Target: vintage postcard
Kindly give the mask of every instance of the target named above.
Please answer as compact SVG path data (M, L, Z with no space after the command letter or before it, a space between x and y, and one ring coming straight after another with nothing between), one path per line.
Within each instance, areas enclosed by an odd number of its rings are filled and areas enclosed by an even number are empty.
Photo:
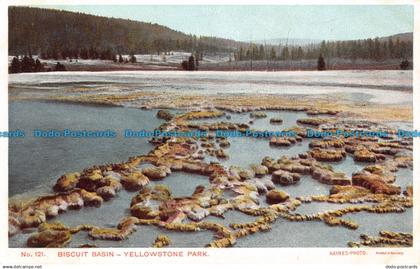
M35 1L6 1L1 5L3 18L2 65L2 120L0 130L4 233L1 238L0 264L5 268L56 268L60 264L82 268L87 262L98 265L157 263L258 263L266 259L273 263L375 264L368 268L417 268L420 262L417 195L416 142L420 135L415 120L416 88L419 45L419 5L414 1L324 3L268 2L178 3Z

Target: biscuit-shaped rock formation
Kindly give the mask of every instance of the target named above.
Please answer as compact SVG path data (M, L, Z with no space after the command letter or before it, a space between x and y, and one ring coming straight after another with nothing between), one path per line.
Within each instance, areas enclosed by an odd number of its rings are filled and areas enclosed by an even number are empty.
M290 196L285 192L280 190L270 190L266 195L266 199L267 203L272 204L282 203L288 200Z

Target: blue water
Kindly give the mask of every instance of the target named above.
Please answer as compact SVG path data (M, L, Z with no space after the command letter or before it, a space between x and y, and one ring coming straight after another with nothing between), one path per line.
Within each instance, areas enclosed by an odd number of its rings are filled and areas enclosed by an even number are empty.
M72 139L68 138L40 139L29 136L24 139L9 139L9 195L32 195L49 192L51 187L59 176L67 172L79 171L94 164L125 161L131 156L145 154L154 147L144 139L125 139L121 137L114 139ZM10 130L21 129L28 133L34 128L49 129L63 129L69 127L73 129L111 129L121 131L127 128L136 129L154 129L164 121L155 118L156 110L140 110L132 108L92 106L45 102L25 102L10 102L9 113ZM412 209L408 209L406 213L398 214L379 214L359 213L346 215L342 218L356 221L361 226L356 230L351 230L341 227L330 227L321 222L290 222L279 218L272 226L272 230L267 233L259 233L238 239L237 247L346 247L347 241L358 241L361 233L375 235L382 229L405 232L412 232ZM194 233L171 232L152 226L139 226L136 232L130 236L128 240L116 242L112 241L90 240L85 232L75 235L69 247L75 247L84 243L91 243L101 247L150 247L158 234L167 234L172 240L171 247L202 247L214 239L211 232L205 231ZM270 156L276 159L286 155L291 157L308 150L308 140L287 148L270 147L268 139L238 138L228 138L232 145L226 149L231 158L219 161L225 166L236 165L247 167L253 163L260 163L265 156ZM106 202L99 208L88 207L62 214L54 219L72 226L87 223L105 227L115 227L122 217L129 215L130 199L137 193L122 191L113 199ZM167 184L175 197L191 195L197 185L209 185L208 177L176 172L162 180L152 184ZM305 175L298 184L285 187L275 186L288 192L292 197L328 194L331 186L323 184ZM228 211L224 219L209 216L206 220L223 224L252 222L255 218L236 211ZM296 213L309 214L348 206L314 202L300 206ZM362 169L364 165L355 162L349 155L345 160L333 165L336 170L344 172L350 177L352 172ZM412 169L401 169L397 174L396 183L404 188L412 182ZM24 247L33 229L10 238L9 247ZM284 124L277 126L282 129L292 126L297 118L304 117L303 113L282 113L276 114L284 119ZM253 129L278 128L268 123L270 117L255 120ZM250 120L249 113L232 115L231 122L246 122ZM261 195L260 200L264 206L265 197Z
M32 130L37 129L49 130L53 129L62 130L66 128L77 130L104 130L109 129L122 133L124 129L145 129L152 130L160 125L163 121L155 117L157 110L141 110L132 108L93 106L45 102L10 102L9 107L9 130L19 129L25 131L26 137L22 139L9 139L9 196L31 191L31 193L48 191L58 178L58 177L67 172L76 172L95 164L126 161L128 157L148 153L153 147L146 138L134 139L125 139L121 136L114 138L96 138L86 139L62 138L34 138L31 134Z

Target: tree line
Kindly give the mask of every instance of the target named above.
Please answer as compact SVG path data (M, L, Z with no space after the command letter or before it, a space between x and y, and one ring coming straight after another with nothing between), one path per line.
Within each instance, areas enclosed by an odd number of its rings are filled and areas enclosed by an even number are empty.
M9 73L25 73L36 72L57 71L66 71L66 69L64 65L59 62L58 61L54 67L54 68L47 67L45 63L41 63L41 62L37 57L36 61L32 56L33 55L24 55L26 56L16 57L18 56L13 57L13 58L9 67Z
M195 54L212 53L229 53L231 60L239 61L256 60L265 60L270 61L316 59L321 55L327 60L331 58L360 59L366 59L378 61L390 59L412 60L413 46L412 39L402 39L391 37L387 39L380 38L346 41L323 41L318 44L303 45L299 46L291 45L268 45L240 42L222 38L188 35L157 24L146 23L122 19L109 18L59 10L11 6L9 10L9 55L37 55L42 59L91 59L110 60L121 63L136 62L135 54L165 54L170 51L183 51ZM126 59L122 59L122 54L131 55Z
M379 61L389 59L411 59L413 54L413 44L412 40L402 41L398 38L394 39L390 37L386 40L377 38L371 39L348 41L323 41L319 44L315 44L304 46L289 46L285 45L273 46L267 46L254 44L250 44L246 47L241 46L238 51L234 53L234 59L238 61L249 60L293 60L316 59L321 55L326 58L365 59Z
M97 60L95 59L102 60L111 60L115 62L123 63L127 63L129 62L133 63L137 62L136 58L133 53L129 55L129 58L124 58L121 53L117 53L114 49L99 49L92 47L89 48L69 49L66 48L61 51L57 49L49 49L46 51L41 51L40 55L39 55L41 59L51 59L58 60L63 59L76 60L81 59L88 60L86 59Z

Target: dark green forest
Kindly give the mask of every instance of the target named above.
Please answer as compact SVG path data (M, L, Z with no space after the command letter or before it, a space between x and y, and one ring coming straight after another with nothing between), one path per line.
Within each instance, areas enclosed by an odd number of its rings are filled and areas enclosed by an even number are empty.
M111 59L114 54L128 54L159 53L173 50L185 51L228 52L233 50L237 45L235 41L213 37L199 37L182 33L160 25L122 19L109 18L65 11L27 7L9 7L9 55L16 55L35 54L43 56L42 58L94 58Z
M189 35L160 25L123 19L109 18L65 11L26 7L9 7L9 55L40 55L42 59L64 59L68 58L97 59L105 59L117 61L117 57L122 54L155 54L166 53L170 51L185 51L193 54L220 53L230 53L232 61L255 60L290 60L317 59L321 55L325 58L363 59L377 61L381 61L389 59L411 60L413 52L412 33L387 37L345 41L323 41L317 44L301 46L287 46L286 44L268 45L240 42L223 38Z
M235 60L291 60L316 59L321 55L326 58L362 59L366 59L376 61L382 61L388 59L399 59L404 60L406 59L411 61L413 52L413 45L412 38L407 38L412 34L408 33L403 35L405 37L402 41L398 36L393 36L386 38L379 38L359 40L341 41L323 41L319 44L308 45L304 47L300 46L286 46L282 45L269 47L256 44L251 44L245 48L241 46L235 54Z

